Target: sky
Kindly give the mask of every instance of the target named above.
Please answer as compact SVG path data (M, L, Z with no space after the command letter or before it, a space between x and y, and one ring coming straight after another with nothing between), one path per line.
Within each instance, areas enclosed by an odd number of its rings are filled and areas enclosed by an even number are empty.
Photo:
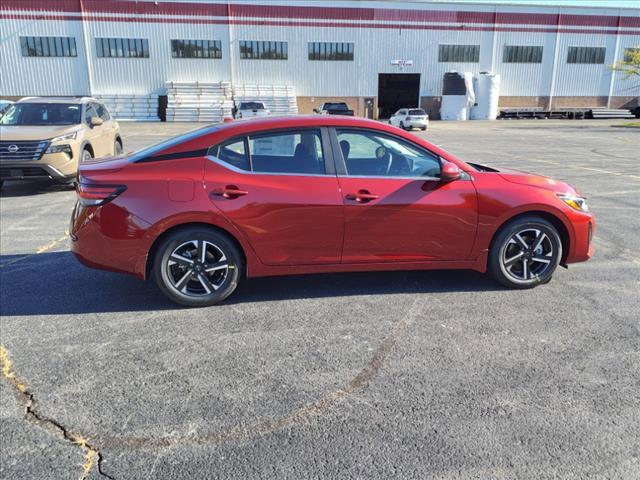
M553 5L594 7L635 8L640 9L640 0L452 0L454 1L471 3L526 4ZM444 0L436 0L439 1L446 1Z

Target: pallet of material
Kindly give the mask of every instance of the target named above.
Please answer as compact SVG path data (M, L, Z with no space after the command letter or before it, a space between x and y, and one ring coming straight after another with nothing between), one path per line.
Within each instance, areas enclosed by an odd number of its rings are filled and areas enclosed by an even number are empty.
M594 119L630 119L635 118L635 114L628 109L618 109L596 108L592 108L587 113L587 118Z
M125 94L100 94L93 97L104 103L110 112L116 120L135 121L159 121L158 112L158 94L143 95L133 94L129 95Z
M176 82L170 81L165 84L167 96L166 121L181 122L222 122L225 117L230 117L233 109L232 90L229 82L210 83L206 82Z
M233 85L233 96L236 107L239 107L242 102L256 101L263 102L265 106L272 114L277 115L298 114L297 98L295 92L295 88L291 86L265 85Z

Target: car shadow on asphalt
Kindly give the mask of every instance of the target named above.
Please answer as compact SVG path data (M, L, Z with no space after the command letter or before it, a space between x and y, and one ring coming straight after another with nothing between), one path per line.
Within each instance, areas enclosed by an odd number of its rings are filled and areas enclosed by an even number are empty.
M34 255L0 255L0 316L24 315L83 314L88 313L167 310L180 309L161 294L153 281L143 282L131 276L86 268L80 264L70 252L50 252ZM450 292L468 292L501 290L502 288L487 277L477 272L462 270L458 271L403 271L304 275L258 278L244 282L236 293L226 300L225 304L235 304L346 296Z

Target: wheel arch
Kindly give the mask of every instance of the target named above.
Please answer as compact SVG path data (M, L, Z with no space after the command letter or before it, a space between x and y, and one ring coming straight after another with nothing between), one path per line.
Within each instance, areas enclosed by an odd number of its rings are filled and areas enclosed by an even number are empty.
M241 242L230 232L226 229L210 223L197 221L194 221L173 225L165 230L156 237L150 247L146 257L144 271L145 279L149 278L153 268L153 264L158 247L165 238L179 230L196 227L201 227L215 231L227 237L238 249L242 256L244 267L244 271L240 273L245 277L248 269L248 261L247 254Z
M556 228L560 237L562 244L562 256L560 262L563 266L569 252L571 245L571 237L568 229L564 221L558 216L550 212L542 210L530 210L515 214L504 220L494 231L489 246L489 252L491 252L495 240L500 231L508 224L520 218L527 217L536 216L548 221Z
M81 148L81 152L85 150L88 150L95 158L95 152L90 142L87 141L83 143Z

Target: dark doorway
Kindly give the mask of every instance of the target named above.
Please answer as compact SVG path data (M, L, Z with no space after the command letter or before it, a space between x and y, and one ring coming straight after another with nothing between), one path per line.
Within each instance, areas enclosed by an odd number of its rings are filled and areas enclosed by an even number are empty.
M368 97L364 99L365 111L365 118L372 119L374 118L374 98L373 98Z
M379 118L388 118L400 108L420 107L419 102L420 74L408 73L381 74L379 76L378 98Z

